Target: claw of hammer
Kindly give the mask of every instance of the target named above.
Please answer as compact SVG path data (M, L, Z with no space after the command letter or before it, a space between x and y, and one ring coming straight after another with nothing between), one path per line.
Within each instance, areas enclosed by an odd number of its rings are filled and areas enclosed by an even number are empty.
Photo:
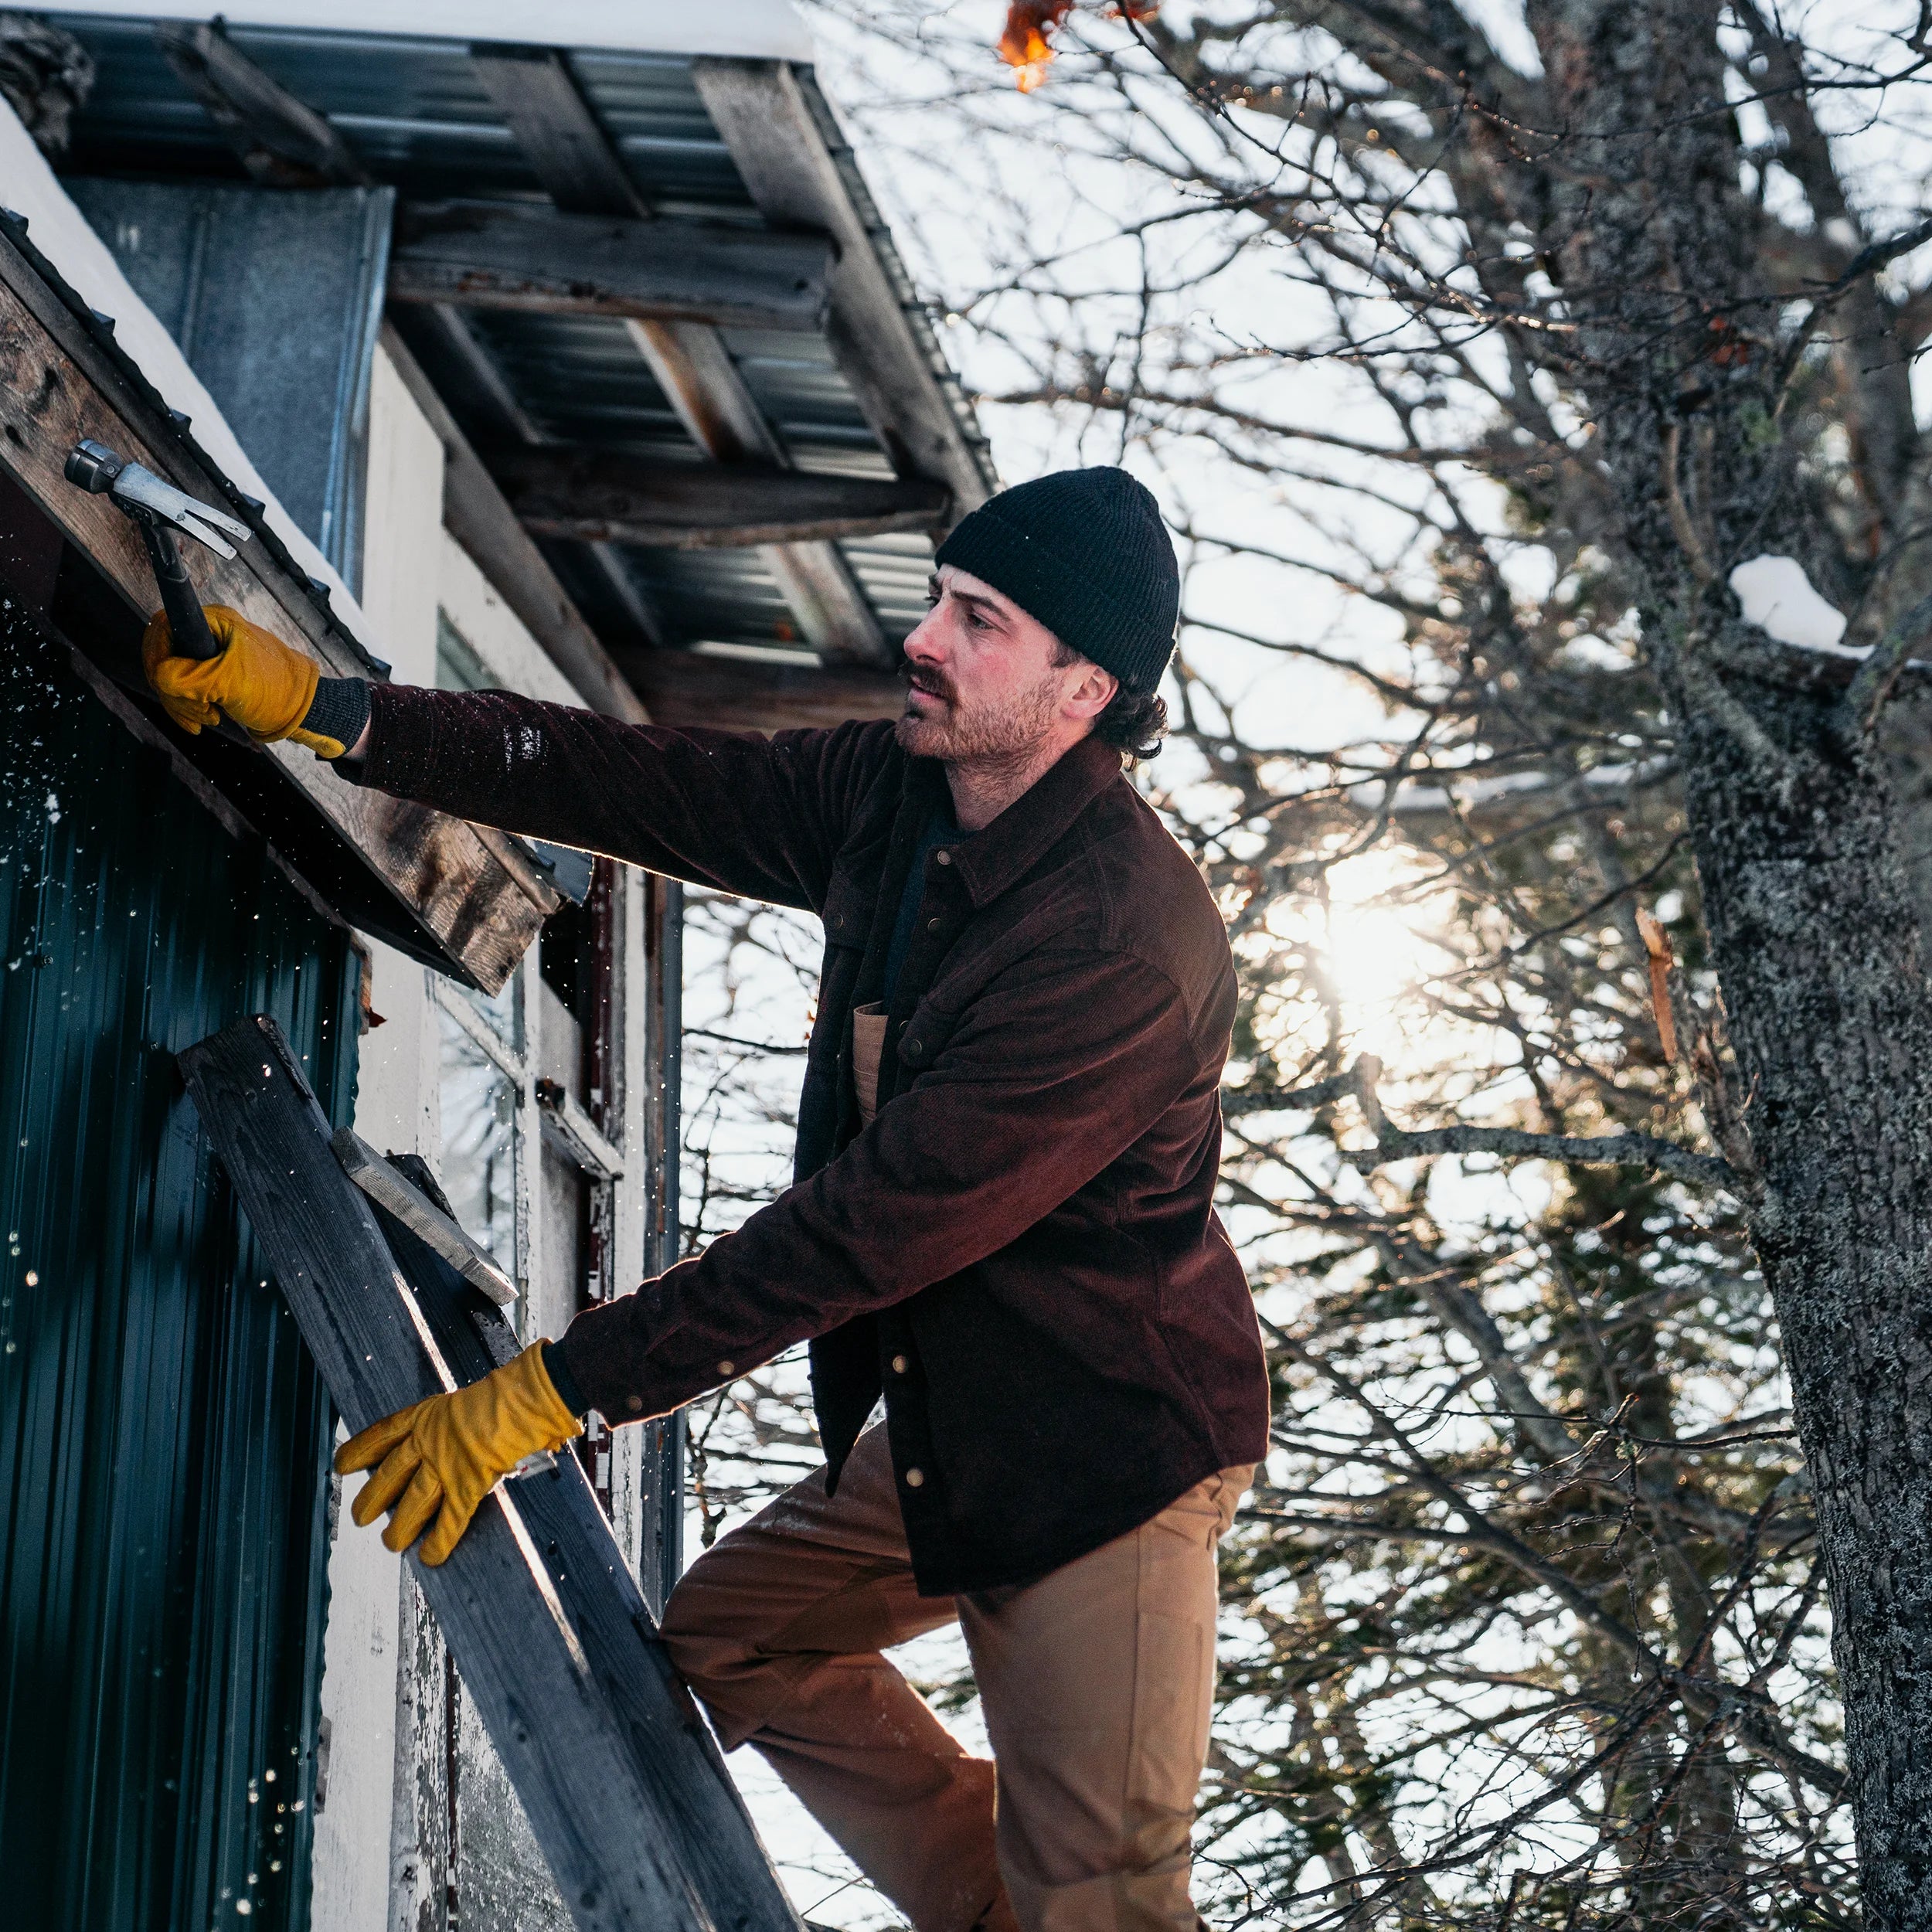
M192 537L226 559L236 556L234 544L247 542L253 533L248 526L176 488L141 465L124 460L106 445L89 440L80 442L69 454L65 466L66 479L93 494L107 494L124 509L136 508Z

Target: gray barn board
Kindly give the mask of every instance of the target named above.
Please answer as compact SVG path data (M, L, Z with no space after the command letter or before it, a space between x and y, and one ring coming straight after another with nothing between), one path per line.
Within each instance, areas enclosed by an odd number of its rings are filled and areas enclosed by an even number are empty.
M434 1569L409 1560L580 1932L800 1932L712 1737L668 1664L648 1609L575 1457L560 1455L553 1469L498 1487L447 1563ZM326 1121L274 1021L258 1015L238 1021L179 1056L188 1088L300 1330L350 1429L357 1430L427 1395L474 1380L519 1345L502 1315L394 1217L363 1195L337 1162Z
M668 218L649 221L481 203L406 202L398 209L388 292L391 301L449 303L461 307L692 320L724 326L811 332L825 319L833 253L823 236L770 233Z

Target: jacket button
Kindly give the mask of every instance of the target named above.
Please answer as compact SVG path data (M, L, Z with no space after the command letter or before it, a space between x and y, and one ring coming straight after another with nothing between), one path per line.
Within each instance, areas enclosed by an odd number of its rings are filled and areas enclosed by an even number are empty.
M936 917L927 920L927 929L929 932L937 932L940 928L943 921Z
M720 1376L730 1378L735 1372L735 1364L730 1359L725 1359L719 1362L717 1365L717 1371Z
M844 923L843 915L835 914L832 918L831 923L835 928L842 927Z
M906 1374L909 1369L909 1359L903 1354L898 1354L892 1359L891 1366L894 1372L901 1375Z
M634 1414L641 1413L644 1406L643 1400L641 1396L633 1395L627 1398L625 1406L629 1412Z
M952 862L953 856L950 850L940 849L934 854L936 862L941 866L950 866Z
M915 1060L919 1057L923 1049L921 1043L917 1039L909 1039L905 1041L902 1049L903 1056L909 1060Z
M922 1486L925 1480L923 1472L917 1468L910 1468L905 1471L904 1481L907 1487L915 1488Z

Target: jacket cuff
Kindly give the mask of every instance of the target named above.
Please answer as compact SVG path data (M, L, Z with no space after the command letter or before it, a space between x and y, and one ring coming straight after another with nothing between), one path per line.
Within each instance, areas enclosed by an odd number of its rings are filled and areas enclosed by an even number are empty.
M447 696L433 689L372 682L368 687L369 739L361 770L354 775L354 781L406 797L415 795L414 787L434 779L438 736L436 713L438 698Z

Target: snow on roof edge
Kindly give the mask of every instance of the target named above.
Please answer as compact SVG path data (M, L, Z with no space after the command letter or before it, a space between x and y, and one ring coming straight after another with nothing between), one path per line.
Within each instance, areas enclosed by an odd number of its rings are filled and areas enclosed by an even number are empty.
M264 519L304 574L328 584L332 611L366 649L381 650L359 606L330 563L281 505L173 338L132 287L109 250L72 201L9 104L0 100L0 204L29 223L29 239L83 301L115 323L114 341L170 407L189 417L193 440L229 480L264 504Z
M812 61L811 37L788 0L729 0L708 8L692 6L688 0L548 0L539 8L526 0L230 0L218 8L192 0L151 0L148 5L130 5L128 0L63 0L51 13L137 19L209 20L218 12L230 26L540 45L561 48Z

